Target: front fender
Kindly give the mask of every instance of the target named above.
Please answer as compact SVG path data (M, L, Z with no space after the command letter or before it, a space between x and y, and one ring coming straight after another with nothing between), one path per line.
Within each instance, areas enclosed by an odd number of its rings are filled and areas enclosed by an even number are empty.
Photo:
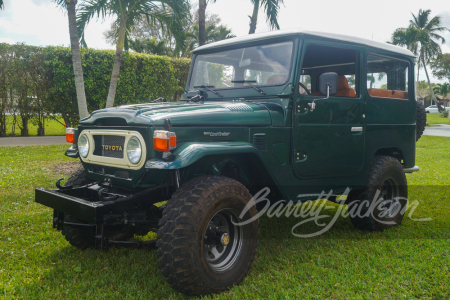
M222 142L218 143L204 142L187 142L176 149L168 159L164 159L158 156L146 161L145 168L150 169L180 169L191 165L207 155L218 155L241 154L251 153L257 155L264 163L264 160L260 153L252 144L245 142Z

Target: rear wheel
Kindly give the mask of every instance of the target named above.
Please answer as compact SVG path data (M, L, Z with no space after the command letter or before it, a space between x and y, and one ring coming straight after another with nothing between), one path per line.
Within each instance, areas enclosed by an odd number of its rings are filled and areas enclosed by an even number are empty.
M398 160L392 157L386 156L375 156L369 175L369 181L367 187L360 192L359 197L352 197L351 201L348 208L350 218L353 225L358 229L372 231L379 231L400 225L402 221L407 201L407 181L402 166Z
M242 226L236 225L255 216L257 212L254 206L247 210L243 218L239 218L251 196L245 187L237 181L223 177L199 177L188 182L175 192L163 212L163 216L159 224L157 247L158 263L166 280L174 289L189 295L201 295L221 292L242 281L250 270L256 251L259 233L258 220Z

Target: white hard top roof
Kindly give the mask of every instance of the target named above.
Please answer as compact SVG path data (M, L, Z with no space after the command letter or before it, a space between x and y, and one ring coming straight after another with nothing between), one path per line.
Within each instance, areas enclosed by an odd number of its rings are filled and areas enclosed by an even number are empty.
M227 39L204 45L195 49L194 52L225 46L233 45L250 41L256 41L279 37L294 35L307 35L324 38L353 43L372 47L413 57L416 57L411 51L391 44L379 42L372 40L339 34L320 32L298 29L292 29L290 30L279 30L256 34L248 35Z

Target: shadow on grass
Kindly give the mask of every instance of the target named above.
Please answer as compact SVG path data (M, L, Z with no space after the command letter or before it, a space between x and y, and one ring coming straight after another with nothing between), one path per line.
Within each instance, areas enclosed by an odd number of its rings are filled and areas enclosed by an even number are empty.
M112 248L106 251L91 249L93 250L82 251L70 246L60 235L57 249L42 259L41 264L46 266L46 270L37 283L15 288L24 290L23 294L32 297L52 296L53 298L74 297L74 293L82 298L151 298L178 299L188 297L173 290L160 273L155 250L144 250ZM444 215L429 222L416 222L406 217L402 226L381 232L364 232L354 229L349 219L339 216L333 225L325 233L309 238L298 238L292 234L292 228L297 224L308 219L282 216L278 218L263 217L259 219L261 231L256 259L248 278L240 285L220 296L226 297L237 293L243 297L250 296L248 289L263 284L255 279L270 277L274 271L292 265L310 264L322 260L326 269L337 273L341 266L339 262L345 258L361 255L355 250L364 247L378 247L379 242L387 241L386 245L391 245L389 241L400 240L442 239L448 241L450 232L448 210ZM320 231L324 228L311 221L295 229L295 234L308 234ZM328 203L331 207L320 214L331 216L320 221L326 223L340 210L340 206ZM299 279L308 277L311 272L306 269L298 274ZM432 212L434 208L429 206L421 213ZM330 256L324 258L324 254Z

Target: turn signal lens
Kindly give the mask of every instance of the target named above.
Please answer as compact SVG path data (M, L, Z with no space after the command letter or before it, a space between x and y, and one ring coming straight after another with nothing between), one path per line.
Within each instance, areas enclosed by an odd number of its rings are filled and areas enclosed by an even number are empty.
M69 143L74 143L75 128L66 128L66 141Z
M172 135L169 137L170 141L170 148L172 149L176 148L177 139L175 134L173 135Z
M155 130L157 131L154 131L153 140L153 144L154 150L160 151L167 152L176 148L176 134L173 132L159 130Z

